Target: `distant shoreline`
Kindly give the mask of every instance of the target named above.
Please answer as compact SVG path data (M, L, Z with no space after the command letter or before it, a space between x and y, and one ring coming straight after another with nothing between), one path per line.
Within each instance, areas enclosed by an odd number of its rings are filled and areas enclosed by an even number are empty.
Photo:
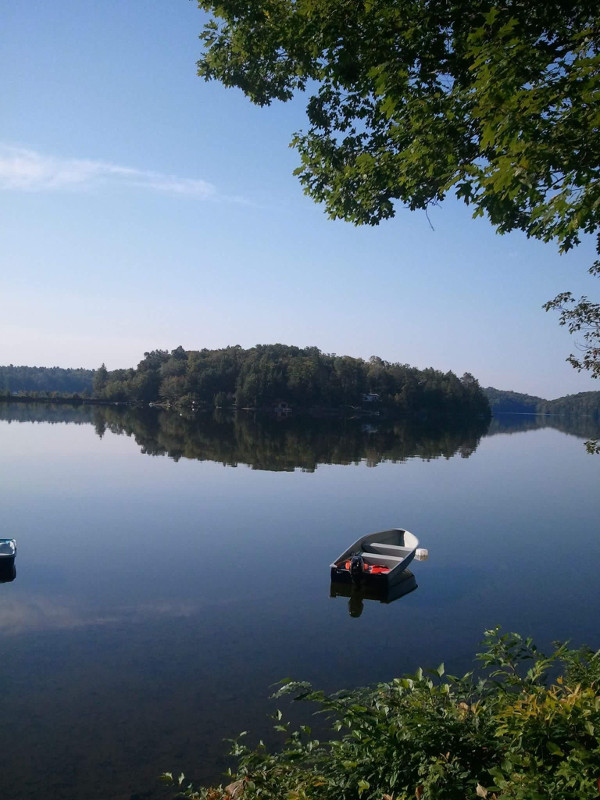
M82 404L110 406L125 406L134 405L126 401L114 401L98 398L84 397L76 394L74 395L68 395L53 397L44 397L28 395L16 395L4 396L0 395L0 402L9 403L18 402L33 403L66 404L78 405Z
M76 395L51 397L38 397L30 395L0 396L0 403L62 405L116 407L144 410L158 410L170 413L190 415L199 415L216 412L228 414L255 414L266 418L287 419L291 418L308 417L315 419L345 419L360 418L366 420L379 420L420 419L425 421L437 418L441 420L456 419L483 419L488 418L487 414L458 413L454 410L439 409L434 414L430 409L418 410L396 410L388 408L375 409L350 406L328 407L305 407L297 406L285 413L279 413L270 406L241 408L234 405L230 406L216 407L209 404L199 404L191 406L177 403L118 401Z

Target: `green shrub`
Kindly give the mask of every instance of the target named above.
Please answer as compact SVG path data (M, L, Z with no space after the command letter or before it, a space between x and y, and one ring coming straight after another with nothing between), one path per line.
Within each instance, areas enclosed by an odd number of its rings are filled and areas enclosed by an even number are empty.
M549 657L538 651L531 640L496 630L486 631L480 669L459 678L445 675L443 665L428 674L423 671L371 687L327 695L301 682L284 682L277 694L315 703L326 714L335 736L327 741L314 739L307 725L293 731L277 712L276 727L286 738L279 752L271 753L262 743L251 749L244 744L243 735L233 745L238 765L227 788L186 789L184 775L177 780L183 796L200 800L238 800L439 800L461 800L478 797L507 800L561 800L599 797L600 789L600 655L586 648L574 650L558 643Z

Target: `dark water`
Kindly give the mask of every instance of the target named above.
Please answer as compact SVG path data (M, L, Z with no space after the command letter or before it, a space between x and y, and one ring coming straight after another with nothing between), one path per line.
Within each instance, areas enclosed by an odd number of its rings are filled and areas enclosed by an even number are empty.
M386 423L376 420L269 421L207 419L200 422L173 415L94 407L0 405L0 493L3 535L18 538L17 578L0 586L0 749L9 754L0 773L0 799L15 800L42 796L47 800L163 798L157 777L163 770L182 771L195 781L218 779L228 762L222 740L246 729L258 736L269 732L272 684L285 676L309 680L328 690L378 681L443 660L453 672L469 669L485 628L496 625L533 635L541 646L562 638L599 647L600 501L600 458L585 454L582 439L595 434L584 421L572 429L547 427L548 419L500 418L487 425ZM366 600L360 618L350 617L347 598L330 596L328 564L358 535L399 525L414 531L430 552L430 560L413 565L418 589L388 605Z

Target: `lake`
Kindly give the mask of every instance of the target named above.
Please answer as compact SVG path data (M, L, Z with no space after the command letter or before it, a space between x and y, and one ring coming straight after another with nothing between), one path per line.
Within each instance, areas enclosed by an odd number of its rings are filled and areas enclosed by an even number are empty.
M530 635L544 648L556 639L598 647L600 459L584 452L583 439L598 433L587 424L520 415L469 424L388 422L378 420L234 420L217 415L197 420L161 411L0 403L0 488L3 536L17 537L16 578L0 584L0 748L7 757L0 772L0 798L14 800L43 796L47 800L152 800L166 796L156 777L165 770L182 771L195 782L219 780L228 763L226 739L248 729L251 740L270 734L273 684L286 677L308 680L327 691L376 682L443 661L451 673L468 671L485 629L496 625ZM429 551L429 561L412 563L418 589L388 605L365 599L360 616L350 616L348 598L330 596L329 562L361 534L396 526L412 530Z

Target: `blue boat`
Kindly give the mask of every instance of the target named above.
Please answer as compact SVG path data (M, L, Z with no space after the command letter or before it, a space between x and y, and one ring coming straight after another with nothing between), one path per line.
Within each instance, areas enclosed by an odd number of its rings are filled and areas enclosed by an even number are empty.
M0 539L0 565L8 565L14 562L17 551L16 539Z

